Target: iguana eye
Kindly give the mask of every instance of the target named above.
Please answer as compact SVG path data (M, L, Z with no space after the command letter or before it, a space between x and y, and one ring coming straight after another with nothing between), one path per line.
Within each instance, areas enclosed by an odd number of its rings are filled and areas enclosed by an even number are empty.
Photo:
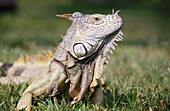
M97 21L101 18L96 18L98 17L92 19L96 20L94 21Z
M102 18L96 17L92 17L92 21L94 24L98 23L97 24L101 22L102 22Z
M102 20L103 16L104 15L98 14L93 14L95 15L91 15L90 20L91 23L97 25L101 24L102 22L103 24L103 18Z

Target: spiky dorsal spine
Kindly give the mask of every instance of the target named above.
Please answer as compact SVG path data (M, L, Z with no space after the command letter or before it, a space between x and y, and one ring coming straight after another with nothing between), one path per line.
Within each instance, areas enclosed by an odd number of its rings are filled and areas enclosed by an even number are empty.
M29 55L27 54L23 55L25 54L20 54L19 58L15 61L14 60L14 64L28 64L26 63L30 64L41 63L46 63L50 62L53 56L53 52L50 50L43 50L42 53L38 52L38 53L34 55Z
M122 35L123 36L124 36L122 32L123 31L119 31L117 35L113 38L110 38L110 42L109 40L104 49L104 58L106 63L108 63L107 59L106 58L110 59L110 58L107 54L109 51L112 55L113 54L112 50L115 50L115 46L119 46L116 44L116 41L122 41L123 39Z

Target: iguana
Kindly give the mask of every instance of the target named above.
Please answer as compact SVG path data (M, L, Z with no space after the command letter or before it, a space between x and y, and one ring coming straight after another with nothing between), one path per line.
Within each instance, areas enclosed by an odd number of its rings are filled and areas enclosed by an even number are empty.
M17 109L21 109L26 107L26 110L29 111L31 110L32 97L50 93L52 89L54 92L57 91L67 90L67 85L69 85L68 89L70 95L73 99L72 104L73 104L77 101L82 100L86 94L90 95L94 92L94 104L102 105L103 99L103 94L101 86L101 82L100 79L103 72L103 68L107 61L106 58L108 57L107 52L112 52L111 47L114 51L115 49L114 45L118 45L114 41L122 41L123 34L121 31L122 25L123 25L121 17L118 15L118 11L114 13L114 9L111 14L87 14L83 15L82 13L78 12L72 13L74 14L70 14L56 15L59 17L63 17L68 19L72 21L72 24L63 38L63 41L59 45L55 53L48 64L43 64L38 68L37 64L33 65L28 68L26 64L23 69L18 66L20 70L19 72L24 74L24 70L27 75L28 69L31 70L33 75L38 70L38 76L34 77L29 81L29 85L22 95L17 105Z

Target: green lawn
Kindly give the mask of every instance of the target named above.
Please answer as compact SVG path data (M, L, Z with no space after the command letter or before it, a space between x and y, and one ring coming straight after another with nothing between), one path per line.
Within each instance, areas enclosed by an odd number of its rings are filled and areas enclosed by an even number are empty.
M170 51L169 47L170 41L169 37L170 37L169 31L170 27L170 15L167 14L169 8L168 4L160 3L162 4L154 3L120 4L110 4L104 5L100 4L96 5L84 3L75 2L75 0L68 2L60 0L52 0L48 2L45 0L39 0L35 1L31 0L26 0L22 1L18 1L18 7L15 13L0 13L0 62L12 62L18 58L21 53L33 54L44 49L54 49L61 40L59 34L65 35L66 31L72 22L65 19L55 17L55 14L72 13L76 11L80 11L83 13L111 13L111 8L121 9L120 16L122 16L124 22L123 31L125 36L123 42L118 42L119 45L113 55L110 55L111 58L106 66L103 76L106 76L106 84L104 87L104 103L103 108L97 107L93 108L92 101L87 98L85 102L80 101L73 105L70 105L70 101L65 97L58 99L55 97L47 97L41 96L33 99L33 110L46 110L50 111L55 110L63 110L61 111L70 110L105 110L103 109L112 110L142 110L140 111L148 110L152 111L165 110L169 110L170 106L170 67ZM4 85L0 84L0 111L14 110L22 93L26 88L28 84L24 83L19 85Z

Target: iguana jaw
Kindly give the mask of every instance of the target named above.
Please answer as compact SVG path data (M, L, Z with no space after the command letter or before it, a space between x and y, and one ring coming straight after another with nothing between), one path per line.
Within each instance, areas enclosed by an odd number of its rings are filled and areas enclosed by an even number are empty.
M107 56L108 58L107 54L109 51L112 55L113 52L111 51L111 47L114 51L115 49L114 45L118 46L117 45L115 42L118 41L122 41L123 39L123 34L120 27L120 29L119 29L116 31L115 31L112 33L108 35L107 36L106 38L101 41L100 42L98 46L94 52L94 53L89 56L85 58L79 58L79 60L84 60L85 62L89 62L88 61L93 59L91 58L95 58L101 50L102 54L103 53L105 60Z
M115 50L115 46L117 46L116 42L118 41L122 41L123 39L122 35L123 36L124 36L121 30L122 29L120 29L117 34L110 37L109 38L104 46L104 48L102 49L105 61L106 61L107 64L108 62L106 59L106 57L110 59L110 58L107 54L109 51L112 55L113 54L112 50Z

